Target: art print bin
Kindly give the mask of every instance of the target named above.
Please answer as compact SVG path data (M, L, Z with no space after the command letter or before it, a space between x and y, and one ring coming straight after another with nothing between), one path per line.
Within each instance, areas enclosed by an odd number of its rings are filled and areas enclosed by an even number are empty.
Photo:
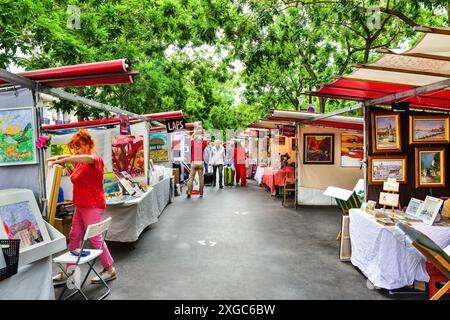
M16 274L18 270L19 259L20 239L14 239L10 240L0 240L0 246L6 262L6 267L0 269L0 281L8 278Z

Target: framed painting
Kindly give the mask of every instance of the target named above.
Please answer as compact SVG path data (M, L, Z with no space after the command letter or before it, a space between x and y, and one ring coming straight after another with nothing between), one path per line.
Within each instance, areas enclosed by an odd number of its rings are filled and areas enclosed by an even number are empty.
M437 147L435 148L416 148L415 151L416 179L416 188L423 187L446 187L445 164L445 147Z
M136 177L141 177L145 176L144 159L144 140L143 136L124 135L112 136L112 150L113 172L117 174L123 171L128 172L131 176Z
M15 239L20 239L20 252L27 250L51 240L35 198L32 190L22 189L8 189L0 191L0 238Z
M341 134L341 167L360 167L361 161L364 157L364 142L363 135L351 135Z
M443 200L441 199L429 196L426 196L425 200L417 211L417 215L416 216L420 219L426 224L430 225L434 225L433 224L440 209L443 203Z
M410 144L415 144L424 143L428 144L437 143L450 143L450 133L449 126L450 118L447 116L420 115L414 115L409 117L410 139Z
M37 163L37 159L35 143L34 126L34 111L32 107L25 108L1 110L0 113L0 166L21 165Z
M104 175L104 192L106 196L110 196L111 194L120 193L121 191L119 184L114 173L115 172L105 172Z
M400 118L399 114L389 113L372 113L372 147L373 153L397 152L401 152L402 148L401 147L400 122Z
M157 133L150 133L149 139L150 159L151 159L156 162L169 161L168 135L167 134Z
M407 160L406 156L369 156L368 161L369 159L368 168L369 184L382 184L390 178L395 178L397 182L402 184L407 182Z
M303 157L303 164L334 164L334 134L304 134Z
M414 198L411 198L407 208L405 212L406 214L411 216L413 217L417 217L417 214L423 202L422 200Z
M399 194L394 193L380 192L379 199L379 204L381 205L388 206L397 207L399 202Z

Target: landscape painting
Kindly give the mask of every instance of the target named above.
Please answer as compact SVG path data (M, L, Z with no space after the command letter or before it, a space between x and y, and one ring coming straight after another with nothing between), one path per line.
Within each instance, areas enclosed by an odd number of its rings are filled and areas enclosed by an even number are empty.
M416 148L416 188L423 187L445 187L446 183L445 178L445 150L444 146L439 148Z
M145 176L144 155L144 140L143 136L121 135L112 137L112 152L113 170L116 174L124 171L128 172L131 176L136 177L141 177Z
M149 148L150 146L150 160L151 158L154 162L165 161L169 161L168 135L167 134L157 133L150 133Z
M410 116L410 143L450 143L449 117L443 116Z
M390 178L395 178L398 183L406 183L406 156L392 157L394 156L374 156L369 158L369 184L382 184Z
M334 134L304 134L304 153L303 164L334 164Z
M20 109L12 109L0 111L0 166L36 163L35 141L33 129L33 108L22 108Z
M373 127L372 134L372 147L374 153L381 152L397 152L401 151L400 123L399 114L373 113L372 116L372 123Z
M360 167L362 158L364 157L364 140L362 135L349 135L341 134L341 166L346 167Z

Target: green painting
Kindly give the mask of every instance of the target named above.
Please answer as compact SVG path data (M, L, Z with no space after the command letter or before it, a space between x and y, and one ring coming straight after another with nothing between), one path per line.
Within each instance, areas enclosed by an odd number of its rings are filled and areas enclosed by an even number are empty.
M20 109L0 110L0 166L10 165L27 164L36 162L36 158L34 138L33 127L33 108L24 108Z

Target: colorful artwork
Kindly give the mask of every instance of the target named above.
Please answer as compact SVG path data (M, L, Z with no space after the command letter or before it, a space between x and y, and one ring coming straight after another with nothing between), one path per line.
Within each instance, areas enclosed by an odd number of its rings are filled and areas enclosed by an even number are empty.
M400 123L400 118L398 114L374 113L372 115L372 124L373 128L372 133L372 147L374 153L381 152L392 152L401 151Z
M114 173L112 172L106 172L108 173L104 173L104 189L105 195L109 195L113 193L116 193L121 191L119 184Z
M334 134L304 134L304 155L303 164L334 164Z
M151 159L156 162L161 161L169 161L168 135L167 134L155 133L150 133L150 138L149 142L150 150L150 159Z
M369 158L369 184L382 184L390 178L395 178L398 183L406 183L406 156L374 156Z
M41 242L44 240L29 202L27 201L0 206L0 219L2 220L5 230L9 230L9 238L20 239L20 249L22 249Z
M143 136L138 136L121 135L112 137L112 149L113 171L117 173L124 171L128 172L131 176L136 177L141 177L145 176L144 162L144 140Z
M416 148L416 188L421 187L445 187L446 183L445 178L445 147L438 148Z
M4 110L0 111L0 165L13 165L35 163L36 161L35 142L33 130L33 108L24 108L18 109Z
M58 155L76 154L67 146L69 145L66 144L54 144L56 145L51 145L50 150L51 148L51 157ZM67 162L66 161L65 166L66 171L69 175L74 171L75 167L71 162Z
M362 158L364 157L364 140L362 135L349 135L341 134L341 166L346 167L360 167Z
M410 144L419 143L450 143L449 117L443 116L410 116Z

